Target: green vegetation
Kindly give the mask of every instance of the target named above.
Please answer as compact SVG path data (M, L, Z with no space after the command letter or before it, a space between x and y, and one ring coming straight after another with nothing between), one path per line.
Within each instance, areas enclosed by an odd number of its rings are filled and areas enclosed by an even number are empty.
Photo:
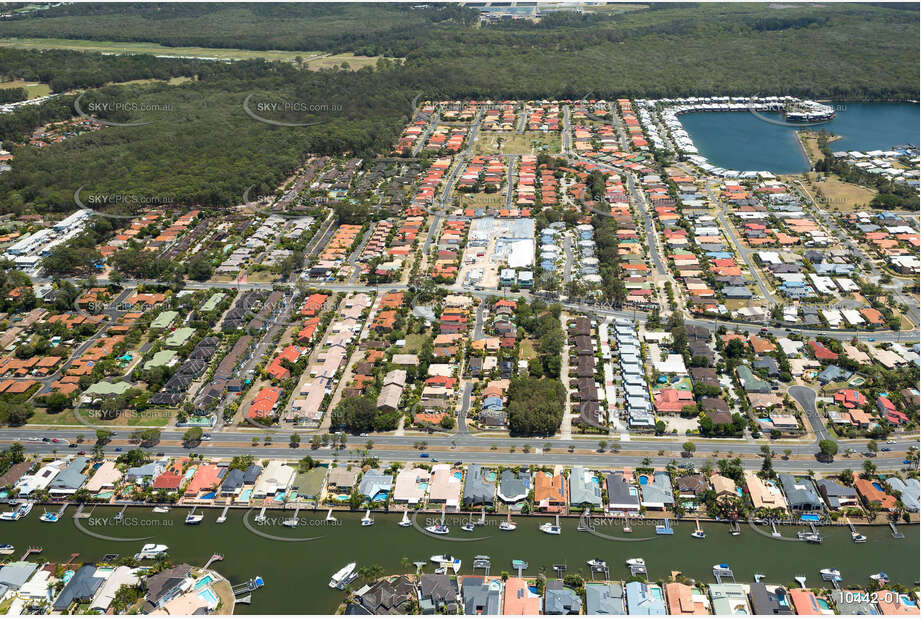
M513 379L509 386L508 425L512 434L529 435L551 435L559 429L563 417L566 392L559 379L526 376Z

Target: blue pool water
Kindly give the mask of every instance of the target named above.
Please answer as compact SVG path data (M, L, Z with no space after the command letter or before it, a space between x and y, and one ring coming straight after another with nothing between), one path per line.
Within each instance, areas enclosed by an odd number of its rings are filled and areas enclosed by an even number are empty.
M873 481L875 482L872 482L872 486L879 491L884 492L884 490L881 484L877 482Z
M213 582L213 578L209 575L206 575L200 579L195 583L194 588L197 590Z
M210 588L206 588L198 591L198 596L211 605L218 604L218 598L214 592Z
M640 475L639 478L639 485L644 486L648 484L648 476L644 475Z
M215 498L216 494L216 492L210 492L200 497L203 499L207 500L211 500Z
M381 491L374 495L374 496L371 501L382 501L386 500L387 497L389 492L385 491Z
M804 521L816 522L820 521L820 517L818 515L812 514L804 514L802 515L801 516L801 520Z
M463 476L463 472L461 471L455 471L453 475L456 479L461 480L462 480Z
M272 502L276 502L280 503L285 501L285 494L284 492L280 492L275 495Z
M907 595L900 595L899 600L904 605L912 608L917 607L916 603Z
M591 482L596 485L599 485L600 487L601 482L599 478L598 477L593 475L591 478Z
M249 501L250 498L252 494L252 489L246 489L240 493L240 501L245 502Z
M657 587L650 587L650 593L653 598L658 600L662 600L663 597L662 590L656 586Z
M529 584L528 589L532 594L537 594L538 592L538 588L535 586L530 586Z
M831 609L829 604L826 600L821 598L817 598L817 602L820 608L824 610L827 610Z

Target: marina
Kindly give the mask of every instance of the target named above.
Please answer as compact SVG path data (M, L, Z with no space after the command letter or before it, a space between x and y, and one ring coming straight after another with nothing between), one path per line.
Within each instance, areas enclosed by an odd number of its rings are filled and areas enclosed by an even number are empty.
M230 509L225 525L215 525L216 508L199 526L182 525L188 510L176 509L152 517L150 508L133 507L125 513L148 519L162 519L162 524L148 529L149 543L167 545L169 560L203 565L219 546L224 556L219 570L232 582L247 582L257 573L271 583L272 590L299 590L299 595L253 594L251 605L238 605L235 613L328 613L344 599L342 591L327 587L333 570L353 561L359 565L380 565L386 573L400 573L403 556L412 563L423 561L421 571L428 574L441 567L431 557L460 559L459 574L471 574L477 556L488 554L494 572L498 566L522 572L523 577L534 576L542 569L550 575L554 564L568 563L569 571L591 576L588 560L600 559L608 565L611 579L626 579L633 573L655 580L666 577L674 570L701 581L713 582L712 565L729 563L739 581L750 580L753 573L765 574L765 581L783 584L799 573L810 573L809 582L817 583L819 570L834 565L849 565L841 583L865 586L871 575L884 573L891 582L911 585L916 576L919 541L918 526L900 526L904 539L893 539L889 526L856 526L869 542L853 544L848 526L821 527L825 544L787 543L780 547L768 524L758 527L759 533L744 525L738 538L728 534L726 524L701 521L699 526L708 536L703 541L690 537L698 525L694 520L670 521L675 534L667 536L653 535L652 520L633 520L634 533L623 535L619 525L605 529L612 536L649 541L627 543L605 540L587 532L578 533L579 517L559 518L564 537L543 534L534 523L520 526L513 535L497 532L503 516L486 517L487 525L476 529L485 540L456 543L421 533L417 528L399 526L403 512L373 513L377 525L366 529L359 524L364 512L333 512L340 525L324 526L327 510L300 511L301 520L313 520L312 534L304 535L304 527L267 526L262 529L280 538L321 537L308 543L272 541L249 533L242 524L248 510ZM58 526L49 526L32 516L2 527L17 547L41 546L45 548L38 560L60 561L77 552L82 560L100 560L108 553L126 554L140 550L138 541L106 541L76 532L71 511ZM91 518L78 520L88 530L115 538L139 536L111 522L116 507L96 507ZM303 561L304 551L331 557L322 561ZM643 558L643 564L627 565L629 558ZM109 522L104 526L90 525L96 522ZM544 518L552 526L556 518Z

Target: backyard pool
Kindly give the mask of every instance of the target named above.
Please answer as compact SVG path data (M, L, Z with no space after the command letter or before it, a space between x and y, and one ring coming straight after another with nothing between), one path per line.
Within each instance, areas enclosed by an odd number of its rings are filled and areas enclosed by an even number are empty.
M206 575L200 579L195 583L194 588L197 590L213 582L213 578L209 575Z
M820 516L813 514L805 514L801 515L801 521L814 522L816 522L820 521Z
M648 484L648 476L646 475L639 475L639 485L644 486Z
M198 596L204 600L210 606L214 606L218 604L219 600L215 593L209 588L205 588L198 591Z

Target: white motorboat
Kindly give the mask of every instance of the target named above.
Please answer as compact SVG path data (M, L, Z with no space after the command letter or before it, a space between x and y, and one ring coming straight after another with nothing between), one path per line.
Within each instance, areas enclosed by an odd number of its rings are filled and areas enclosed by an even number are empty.
M473 520L472 512L468 521L461 526L461 530L465 532L471 532L475 530L476 525Z
M325 519L326 522L330 522L334 523L338 521L336 517L333 514L333 510L334 509L330 508Z
M167 506L157 506L152 509L152 512L161 514L170 512L170 508Z
M361 526L370 526L374 524L374 520L371 516L370 509L368 509L365 514L361 521Z
M16 507L14 511L8 511L0 514L0 520L5 521L18 521L26 517L31 511L33 506L33 502L23 502Z
M357 577L357 573L355 573L356 563L353 562L346 565L331 576L328 587L336 589L342 589Z
M548 522L543 524L539 526L539 530L544 533L554 535L561 535L561 527L554 524Z
M142 546L141 550L135 555L135 559L139 560L152 559L157 559L168 551L168 545L149 543Z
M456 573L460 570L462 561L461 560L450 555L434 555L430 557L431 562L437 564L444 569L449 569Z
M408 515L408 511L404 511L403 516L403 517L399 523L400 527L408 527L412 525L412 523Z
M699 530L696 530L691 534L692 538L699 539L705 539L706 535L703 530L697 529Z
M820 575L825 579L829 581L836 580L841 580L841 575L839 570L831 568L827 568L823 569L820 569Z
M507 520L499 524L498 529L501 531L514 531L517 527L516 523L512 522L511 517L511 512L509 512Z
M39 517L40 521L48 523L57 523L60 519L59 513L50 512L46 511Z
M626 560L626 565L628 566L645 567L646 565L644 558L632 558Z
M298 527L300 520L294 516L290 518L286 519L282 522L283 526L291 528Z
M188 525L196 525L200 524L203 520L204 516L202 514L198 514L193 511L188 514L183 522Z
M853 543L863 543L867 542L867 537L856 531L851 533Z
M598 570L602 570L607 568L607 563L599 558L595 558L587 561L587 565L594 569Z
M450 531L447 525L441 524L434 524L429 526L425 527L425 530L430 533L440 535L448 535Z
M14 545L4 543L0 545L0 555L10 555L14 553L15 549Z
M889 581L888 575L884 572L879 572L869 576L869 579L882 583L885 583Z

